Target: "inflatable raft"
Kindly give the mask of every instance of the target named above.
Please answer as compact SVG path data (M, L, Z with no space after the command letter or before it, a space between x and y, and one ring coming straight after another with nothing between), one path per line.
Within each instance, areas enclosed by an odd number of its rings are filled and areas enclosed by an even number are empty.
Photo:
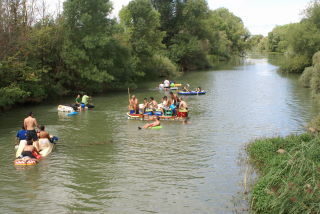
M199 92L193 91L185 92L179 91L178 94L181 95L205 95L206 93L206 91L203 91Z
M63 112L75 112L74 108L70 106L64 105L59 105L57 109L58 111Z
M16 158L18 158L14 161L14 165L19 166L27 166L36 165L41 158L47 156L53 151L55 143L58 139L56 136L51 137L51 141L48 140L50 139L39 139L39 147L40 151L39 153L35 152L33 152L33 154L36 158L37 159L25 158L27 157L19 158L27 142L25 141L27 140L21 140L19 144L15 148L17 149L16 154Z
M133 114L127 113L128 119L133 120L138 120L151 119L155 119L155 116L157 115L151 115L137 114ZM165 116L163 115L159 116L160 120L177 121L183 121L187 116L187 114L181 114L178 116Z
M161 129L162 128L161 124L160 126L149 127L149 129L156 129L154 130Z

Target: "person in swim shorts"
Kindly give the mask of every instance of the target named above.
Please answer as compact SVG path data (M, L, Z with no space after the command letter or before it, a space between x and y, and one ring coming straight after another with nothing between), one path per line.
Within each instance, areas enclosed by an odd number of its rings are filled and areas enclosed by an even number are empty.
M35 128L39 128L36 118L33 117L33 112L30 112L27 118L24 119L24 126L27 131L27 139L32 139L34 141L36 149L39 150L39 146L38 137Z

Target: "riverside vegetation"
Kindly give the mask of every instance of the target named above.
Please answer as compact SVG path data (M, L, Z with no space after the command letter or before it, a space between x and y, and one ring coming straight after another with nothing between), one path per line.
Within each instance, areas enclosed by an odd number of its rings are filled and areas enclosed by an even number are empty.
M261 139L256 140L247 146L247 150L250 161L258 171L259 175L256 182L252 188L250 196L251 208L254 213L319 213L320 207L320 135L318 134L320 130L320 116L317 116L310 122L309 127L310 133L298 135L292 135L284 138L280 137ZM304 12L304 18L298 23L289 24L275 27L266 37L259 35L252 36L249 41L253 50L283 53L286 59L280 64L280 72L303 74L300 77L301 84L305 87L310 87L313 95L317 101L320 97L320 8L320 1L316 0L311 2Z
M252 190L251 197L251 209L256 213L319 213L320 207L319 199L320 197L320 136L316 134L307 133L298 136L293 135L283 138L279 137L273 138L257 140L247 146L247 151L253 164L258 170L259 176Z
M113 8L110 0L66 0L63 5L63 12L49 13L44 0L0 0L0 108L6 108L17 103L31 102L39 102L44 99L67 95L82 91L89 93L95 93L113 89L118 89L135 86L137 82L161 76L173 76L182 71L210 68L218 60L227 60L233 56L243 56L248 46L247 41L250 35L240 19L224 8L209 10L206 0L133 0L121 10L119 15L120 21L115 18L109 18Z

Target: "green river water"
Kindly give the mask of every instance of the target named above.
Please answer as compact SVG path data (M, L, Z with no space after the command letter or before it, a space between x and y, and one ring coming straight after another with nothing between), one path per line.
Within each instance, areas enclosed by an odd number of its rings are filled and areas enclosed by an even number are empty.
M239 156L247 142L259 137L291 134L303 132L308 121L319 112L319 106L312 98L309 90L300 86L296 76L283 76L276 72L277 68L273 63L274 58L256 58L252 57L234 65L228 64L209 71L190 72L179 78L178 82L189 83L193 89L199 86L208 91L206 96L185 97L190 109L191 124L184 125L180 122L164 121L160 130L137 130L146 122L128 120L126 116L128 100L127 92L112 93L94 97L95 109L70 117L57 112L57 104L73 102L73 98L63 100L56 103L22 107L0 114L0 151L1 155L0 168L0 213L167 213L233 213L237 211L237 206L246 207L245 202L237 204L235 200L243 190L243 173L239 164ZM47 130L60 139L53 153L35 166L23 170L14 168L14 137L25 116L32 109L39 123L47 126ZM148 82L133 92L141 102L144 97L154 96L158 101L164 93L154 89L160 82Z

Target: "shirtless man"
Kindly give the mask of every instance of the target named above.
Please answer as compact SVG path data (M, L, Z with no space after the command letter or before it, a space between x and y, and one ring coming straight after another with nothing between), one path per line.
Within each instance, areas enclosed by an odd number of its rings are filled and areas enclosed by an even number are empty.
M51 139L49 133L45 131L45 127L46 126L42 125L40 127L40 132L38 133L38 137L41 139L48 139L50 142Z
M187 103L181 98L180 97L180 101L179 108L181 110L187 110L188 108Z
M177 105L180 101L179 97L175 94L172 92L170 92L170 96L173 102L172 104Z
M132 95L131 99L129 99L129 110L135 110L135 113L138 113L139 109L139 105L138 100L135 95Z
M27 138L33 140L33 141L35 144L36 149L39 150L39 146L38 137L35 128L39 127L38 126L37 120L33 117L33 113L31 112L30 112L27 118L24 119L24 126L27 131Z
M140 127L137 128L140 129L144 128L144 129L153 127L160 126L161 125L159 120L161 119L159 118L161 117L157 116L155 121L153 123L149 123L145 124L142 128Z
M153 97L150 97L150 101L149 106L152 110L156 110L158 108L158 104L154 99Z

